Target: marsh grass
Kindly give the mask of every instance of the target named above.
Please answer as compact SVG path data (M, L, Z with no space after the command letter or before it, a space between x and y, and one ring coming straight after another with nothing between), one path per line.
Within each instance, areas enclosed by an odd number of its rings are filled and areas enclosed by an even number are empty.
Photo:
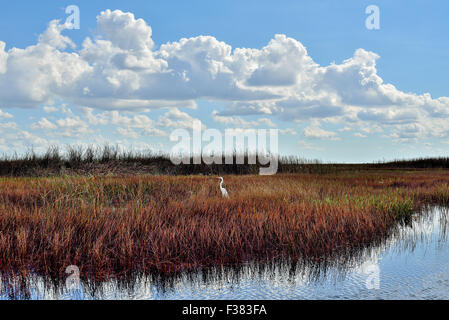
M319 261L380 240L389 235L398 221L407 221L413 212L428 204L447 204L449 200L449 175L443 171L423 172L336 174L282 174L273 176L231 175L225 176L225 184L231 199L222 199L216 178L204 176L71 176L32 178L0 178L0 271L7 274L37 273L62 278L67 265L76 265L80 267L82 277L99 280L138 272L167 274L222 265L237 265L247 261L283 259Z
M69 175L75 176L124 175L142 174L161 175L192 175L257 174L262 166L257 158L256 164L248 164L248 160L251 155L247 152L240 154L244 160L244 164L237 164L236 158L240 155L236 152L229 155L233 159L232 164L225 164L225 156L223 156L222 164L189 164L173 165L168 154L127 150L122 150L117 146L105 145L101 147L84 147L68 145L64 150L57 147L50 147L45 153L36 153L32 149L24 154L0 157L0 176L19 177L47 177ZM379 162L367 164L346 164L324 163L318 160L310 160L295 156L281 156L278 160L278 173L298 173L323 174L366 171L384 169L382 170L411 169L418 170L428 168L438 168L442 169L449 168L449 158L427 158L407 160L397 160L390 162Z

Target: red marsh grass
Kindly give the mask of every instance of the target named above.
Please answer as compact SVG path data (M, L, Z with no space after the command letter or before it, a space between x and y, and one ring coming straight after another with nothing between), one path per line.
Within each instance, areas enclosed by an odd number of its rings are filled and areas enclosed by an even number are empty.
M97 279L135 272L155 272L169 273L221 265L234 265L247 261L282 258L316 260L353 248L363 246L387 236L400 219L427 204L446 204L449 200L449 174L444 171L417 171L397 173L352 173L335 175L284 174L272 176L225 176L225 184L231 199L222 199L217 180L213 177L197 176L58 177L54 178L0 178L0 273L34 273L62 277L67 266L78 265L83 276Z

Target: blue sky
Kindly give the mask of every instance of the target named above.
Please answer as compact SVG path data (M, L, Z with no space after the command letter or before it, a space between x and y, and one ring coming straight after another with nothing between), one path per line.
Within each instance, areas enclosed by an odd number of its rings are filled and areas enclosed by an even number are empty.
M0 152L11 153L33 147L41 151L51 144L100 144L108 142L138 149L170 150L168 134L176 128L188 128L192 119L200 119L207 127L222 130L229 127L262 128L280 128L280 152L328 161L359 162L408 157L446 155L449 147L449 83L446 76L449 70L449 4L445 1L310 1L127 1L47 1L43 3L24 1L2 3L0 13L0 39L6 46L0 53ZM50 20L59 19L62 25L66 19L65 8L72 4L80 7L80 30L49 29ZM376 4L380 10L380 30L367 30L365 7ZM245 59L235 54L235 48L245 48ZM88 51L84 40L88 37L92 40ZM96 20L108 8L111 12ZM133 26L124 31L122 23ZM145 27L139 24L138 19L144 19ZM12 48L28 49L21 53ZM182 44L182 37L191 40Z

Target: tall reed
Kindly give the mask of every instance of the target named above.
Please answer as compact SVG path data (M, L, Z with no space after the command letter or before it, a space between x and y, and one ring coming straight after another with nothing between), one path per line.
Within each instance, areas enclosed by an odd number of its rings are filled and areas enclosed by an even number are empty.
M231 199L222 199L216 178L204 176L131 176L113 177L101 176L33 178L0 178L0 270L4 272L32 272L60 277L64 275L65 268L70 265L78 265L84 277L102 278L135 272L160 272L167 273L219 265L231 265L249 261L283 258L320 260L382 239L392 231L397 221L409 219L412 213L427 204L447 204L449 200L449 175L443 171L425 172L337 174L316 175L308 174L282 174L273 176L231 175L225 176L225 184Z

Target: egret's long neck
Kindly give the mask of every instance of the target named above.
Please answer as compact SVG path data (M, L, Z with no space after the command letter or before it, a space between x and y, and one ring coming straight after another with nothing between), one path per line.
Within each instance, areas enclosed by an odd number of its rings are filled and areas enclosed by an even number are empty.
M222 185L224 180L221 178L220 187L222 190L223 186Z

